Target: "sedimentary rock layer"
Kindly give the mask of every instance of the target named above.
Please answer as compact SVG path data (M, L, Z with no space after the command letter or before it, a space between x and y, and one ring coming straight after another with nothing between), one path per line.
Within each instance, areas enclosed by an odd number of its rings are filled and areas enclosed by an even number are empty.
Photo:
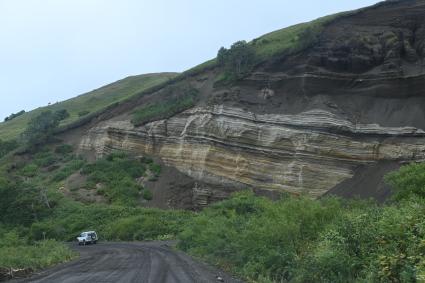
M381 127L375 124L356 124L323 110L313 110L295 115L267 114L261 115L252 113L240 108L217 105L209 107L199 107L191 109L169 119L152 122L141 127L135 127L128 121L106 121L91 129L83 138L80 145L81 150L94 150L98 156L114 150L125 150L138 155L148 154L158 156L168 165L197 180L211 184L243 188L247 187L286 191L296 193L307 193L313 196L320 196L339 183L353 176L355 170L358 166L388 160L416 160L425 158L425 131L411 127Z

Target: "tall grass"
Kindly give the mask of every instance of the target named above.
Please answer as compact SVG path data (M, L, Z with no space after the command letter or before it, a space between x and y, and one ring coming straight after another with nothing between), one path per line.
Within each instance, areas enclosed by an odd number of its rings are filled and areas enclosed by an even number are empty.
M54 111L64 109L68 111L70 115L66 120L62 122L62 126L68 125L83 119L87 119L93 113L97 113L111 105L132 97L156 85L167 81L178 74L172 73L159 73L157 74L151 74L129 77L68 100L57 103L53 100L51 105L43 107L27 112L22 115L4 123L0 123L0 138L7 140L17 138L25 128L30 119L38 115L42 112L48 110ZM83 115L79 114L86 113Z
M183 94L168 98L166 98L162 101L154 102L136 109L133 113L132 123L137 126L153 121L157 120L164 119L171 117L178 113L190 108L194 106L197 100L198 96L198 91L194 89L185 89Z
M16 230L7 231L7 229L3 228L0 231L1 233L0 238L0 268L13 269L28 269L35 270L40 269L59 263L70 260L76 256L67 246L54 240L41 241L32 243L25 237L20 236Z

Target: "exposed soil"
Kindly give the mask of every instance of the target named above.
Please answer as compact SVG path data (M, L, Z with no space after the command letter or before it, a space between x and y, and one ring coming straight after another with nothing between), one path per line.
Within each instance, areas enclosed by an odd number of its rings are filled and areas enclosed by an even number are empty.
M357 169L353 178L344 181L333 188L326 195L335 195L348 198L360 198L365 199L372 198L380 202L384 202L391 194L391 189L383 180L384 175L392 171L397 170L400 166L399 162L380 162L376 164L367 166L362 166Z

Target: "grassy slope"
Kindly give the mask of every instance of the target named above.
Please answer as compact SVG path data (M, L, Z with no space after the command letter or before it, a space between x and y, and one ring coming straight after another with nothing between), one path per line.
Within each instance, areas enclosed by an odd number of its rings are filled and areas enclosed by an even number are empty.
M0 139L6 140L15 138L22 132L30 118L47 109L55 110L66 109L70 112L71 117L64 121L63 126L79 120L78 113L85 110L89 111L93 113L103 109L112 104L126 99L135 94L140 93L153 87L161 88L171 83L183 80L189 77L206 71L216 66L216 60L215 58L198 65L186 71L179 75L175 73L166 73L152 74L129 77L80 96L51 106L39 108L14 119L6 123L0 123ZM269 33L259 37L250 42L254 47L257 55L257 63L261 63L274 57L285 56L299 52L315 43L326 26L338 18L355 14L363 9L353 11L345 12L327 16L305 23L298 24Z
M67 124L77 121L79 117L78 113L82 111L87 111L91 113L98 111L112 104L128 98L158 84L163 83L177 75L174 73L156 73L154 74L149 74L129 77L76 97L53 105L36 109L14 119L8 122L0 123L0 139L12 139L17 137L25 128L29 120L43 111L48 110L54 110L67 109L71 116L63 122Z

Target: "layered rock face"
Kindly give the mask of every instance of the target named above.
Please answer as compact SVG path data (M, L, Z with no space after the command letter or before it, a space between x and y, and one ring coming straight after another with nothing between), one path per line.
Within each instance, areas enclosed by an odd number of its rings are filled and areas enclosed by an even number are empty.
M141 155L146 154L158 156L168 165L199 181L226 186L243 188L247 187L277 190L299 193L306 192L313 196L320 196L342 181L353 176L355 170L359 165L373 163L383 160L419 160L425 158L425 132L412 127L381 127L375 124L354 124L329 112L318 109L294 115L286 115L270 114L260 115L238 108L219 106L194 108L167 120L156 121L136 129L129 121L105 122L89 131L82 141L80 147L86 150L93 150L99 155L115 150L125 150Z
M79 142L81 151L95 152L97 156L116 150L125 150L138 155L148 154L159 158L166 164L179 171L185 182L174 194L185 194L185 201L190 199L202 206L220 198L237 189L251 188L269 192L282 191L294 193L307 193L315 198L332 191L336 187L345 195L374 196L373 190L382 184L382 176L390 170L394 170L404 162L425 160L425 48L425 0L420 0L391 1L339 18L325 27L316 44L296 54L275 57L257 66L250 76L228 85L213 84L220 73L219 69L210 70L184 82L200 92L200 99L196 107L168 119L152 122L140 127L133 127L130 114L135 107L160 100L170 95L178 95L181 88L169 86L167 91L153 93L132 105L122 106L90 125ZM179 202L178 195L166 201L175 204ZM176 185L169 183L170 191Z

